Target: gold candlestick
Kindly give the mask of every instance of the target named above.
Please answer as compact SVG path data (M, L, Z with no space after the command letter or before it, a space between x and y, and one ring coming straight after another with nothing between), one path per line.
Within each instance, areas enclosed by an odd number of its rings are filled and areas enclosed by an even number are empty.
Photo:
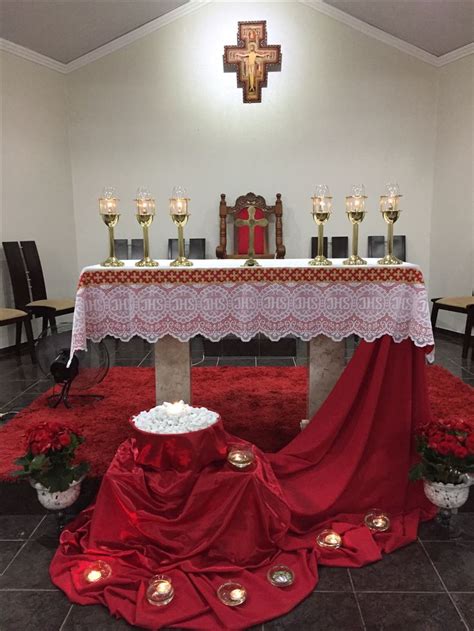
M367 261L361 258L358 254L358 247L359 225L363 220L366 212L365 207L365 201L367 198L365 194L365 188L363 184L361 185L354 185L352 188L352 195L346 197L346 212L349 219L353 226L352 245L352 253L349 258L343 261L343 265L348 265L352 266L357 265L366 265Z
M333 263L324 256L324 225L329 220L332 209L332 198L329 194L329 187L326 185L317 185L315 193L312 198L313 206L311 213L314 221L318 228L318 249L317 254L314 258L310 260L308 264L312 266L329 266Z
M156 210L155 200L151 196L149 192L146 188L139 188L137 191L137 198L135 199L137 210L136 217L143 230L143 237L144 247L143 258L135 264L138 267L155 267L159 265L157 261L152 259L149 255L149 235L148 230L153 221Z
M175 186L170 199L170 213L173 223L178 227L178 257L169 265L177 267L184 266L188 267L193 265L193 263L185 257L184 242L184 227L188 221L190 213L188 211L188 203L191 199L186 196L186 192L184 188L180 186Z
M120 214L118 210L118 202L119 200L113 187L106 187L103 192L102 197L99 198L99 211L103 221L107 225L109 233L109 257L103 261L101 265L107 267L121 267L125 264L115 256L114 229L118 222Z
M386 190L384 195L380 196L380 210L385 221L388 225L387 244L387 253L382 259L378 260L378 265L399 265L403 262L393 254L393 226L400 216L399 201L401 196L399 190L398 184L394 182L386 184Z

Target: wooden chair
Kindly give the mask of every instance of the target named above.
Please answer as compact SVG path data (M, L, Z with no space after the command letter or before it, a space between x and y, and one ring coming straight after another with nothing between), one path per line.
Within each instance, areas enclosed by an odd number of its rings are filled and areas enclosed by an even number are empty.
M465 296L463 297L456 297L436 298L432 299L433 307L432 306L431 321L433 329L435 331L438 312L440 310L444 310L452 312L461 313L466 315L466 323L463 341L462 358L467 358L470 346L472 341L472 347L471 356L474 360L474 338L472 338L472 330L474 326L474 296Z
M74 309L74 300L70 299L47 298L46 290L42 268L37 249L34 241L22 241L21 245L17 242L3 242L3 246L11 280L16 309L28 312L32 315L43 319L42 330L46 330L49 322L52 329L56 330L56 317L72 313Z
M286 249L283 243L282 214L283 214L281 194L276 194L276 201L274 206L268 206L263 197L250 192L237 198L234 206L227 206L225 194L221 194L219 211L220 223L220 242L216 249L216 258L235 258L244 259L248 258L249 230L247 226L235 226L237 220L248 220L248 208L252 206L256 209L255 220L275 218L275 251L270 251L269 246L269 234L268 225L255 227L255 258L284 258ZM233 224L233 244L232 253L228 252L227 223Z
M24 325L31 359L34 364L37 362L31 323L31 315L23 310L0 307L0 327L16 324L16 343L15 347L18 354L21 352L21 341L22 325Z
M385 255L385 236L368 236L368 243L367 256L370 258L383 258ZM402 261L406 261L406 235L394 235L393 251L394 255Z

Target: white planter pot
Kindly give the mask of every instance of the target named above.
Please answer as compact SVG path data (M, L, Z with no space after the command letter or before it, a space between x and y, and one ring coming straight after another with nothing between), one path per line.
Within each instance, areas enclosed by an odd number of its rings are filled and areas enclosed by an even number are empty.
M31 484L37 492L38 499L41 505L47 509L52 510L62 510L72 505L77 499L80 493L82 479L73 482L67 490L52 492L41 484L36 482L31 481Z
M464 505L468 498L469 492L469 488L472 483L470 479L466 476L461 476L461 482L457 484L435 482L424 479L424 491L427 498L436 506L443 509L455 509Z

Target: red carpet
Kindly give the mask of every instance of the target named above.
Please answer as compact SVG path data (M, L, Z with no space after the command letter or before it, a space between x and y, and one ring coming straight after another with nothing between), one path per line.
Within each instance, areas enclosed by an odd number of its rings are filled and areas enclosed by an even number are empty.
M279 368L212 367L193 369L193 404L218 411L222 416L226 430L255 444L264 451L275 453L299 433L299 421L306 416L307 371L305 367ZM118 445L131 435L127 420L130 416L154 405L154 368L115 367L110 371L105 381L94 389L94 393L106 395L103 401L67 410L63 407L52 410L46 406L47 393L42 395L16 417L0 429L0 479L8 479L14 459L24 453L24 432L33 424L49 419L61 421L84 434L86 438L81 455L92 462L92 476L101 476L110 462ZM474 389L439 366L427 367L430 399L434 416L441 419L453 415L471 419L474 406Z

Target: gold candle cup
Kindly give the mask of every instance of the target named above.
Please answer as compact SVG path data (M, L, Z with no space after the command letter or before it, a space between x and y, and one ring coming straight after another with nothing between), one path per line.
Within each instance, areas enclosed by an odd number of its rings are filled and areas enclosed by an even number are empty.
M146 598L151 605L158 607L167 605L174 599L174 588L170 577L166 575L155 575L150 579L146 594Z
M341 547L342 543L342 537L336 532L330 529L326 529L321 532L317 537L316 541L318 546L324 548L337 549Z
M134 200L136 204L136 218L143 231L143 241L144 247L142 259L134 263L138 267L156 267L160 264L156 260L152 259L149 254L149 228L153 221L156 211L156 206L155 201L151 196L147 189L139 188L137 192L137 198Z

